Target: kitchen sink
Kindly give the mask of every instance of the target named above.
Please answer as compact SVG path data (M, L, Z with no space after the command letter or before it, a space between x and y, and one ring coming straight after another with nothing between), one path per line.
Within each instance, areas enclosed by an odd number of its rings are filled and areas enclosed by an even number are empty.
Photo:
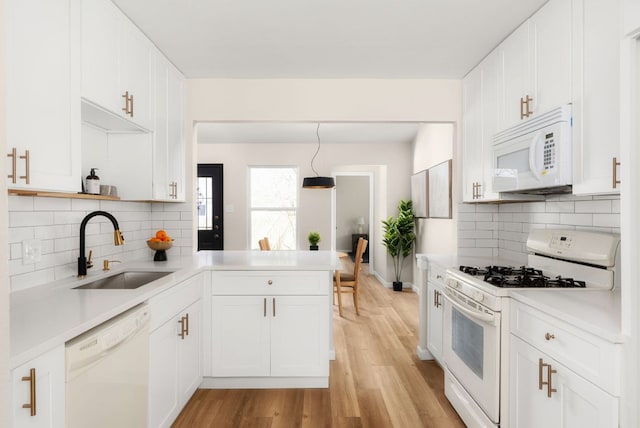
M81 286L75 287L73 289L116 289L120 290L127 289L135 289L140 287L153 281L173 273L169 271L159 272L137 271L125 271L109 277L96 280Z

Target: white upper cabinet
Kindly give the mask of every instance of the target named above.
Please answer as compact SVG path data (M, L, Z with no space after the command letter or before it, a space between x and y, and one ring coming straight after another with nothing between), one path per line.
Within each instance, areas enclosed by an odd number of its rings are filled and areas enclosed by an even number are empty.
M177 201L184 200L184 152L183 127L183 94L184 76L167 60L161 55L157 55L155 73L155 126L153 160L153 198L157 200L169 200Z
M147 130L151 130L153 123L153 108L151 96L153 80L152 44L130 20L124 16L110 0L82 0L82 96L90 105L107 111L136 124ZM98 114L85 114L82 119L109 130L114 124Z
M76 192L81 190L80 171L80 107L78 101L80 93L79 77L80 55L80 29L79 2L75 0L9 0L5 2L6 54L6 134L8 155L7 166L9 188Z
M511 34L498 48L500 65L499 72L499 102L500 112L497 130L504 130L528 118L556 107L571 102L571 52L572 4L571 0L551 0L534 15Z
M640 0L623 0L623 6L624 10L622 15L623 17L623 27L625 35L632 35L640 31Z
M573 61L574 73L573 96L573 194L610 194L619 192L619 185L620 169L625 167L624 161L620 161L620 46L621 40L620 17L620 0L612 0L605 2L597 0L583 0L574 3L574 44Z

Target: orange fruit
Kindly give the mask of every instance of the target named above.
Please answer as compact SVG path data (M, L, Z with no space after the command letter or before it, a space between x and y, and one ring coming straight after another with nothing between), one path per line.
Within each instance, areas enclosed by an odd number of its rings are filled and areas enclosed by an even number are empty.
M166 232L167 231L162 230L158 230L155 235L159 240L164 241L168 236Z
M160 242L162 241L158 238L154 237L150 239L150 242Z

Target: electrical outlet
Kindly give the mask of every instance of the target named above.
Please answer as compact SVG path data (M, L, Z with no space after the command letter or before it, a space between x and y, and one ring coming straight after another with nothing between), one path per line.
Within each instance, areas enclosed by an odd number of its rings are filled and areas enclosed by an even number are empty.
M41 261L42 255L42 242L39 240L25 240L22 242L23 256L23 264L32 264Z

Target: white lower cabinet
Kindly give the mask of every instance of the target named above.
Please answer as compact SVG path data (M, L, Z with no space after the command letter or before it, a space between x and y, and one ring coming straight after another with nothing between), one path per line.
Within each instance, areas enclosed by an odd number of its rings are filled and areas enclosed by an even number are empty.
M18 428L35 428L54 427L63 428L65 424L65 349L63 344L54 349L13 370L11 374L11 403L11 426Z
M542 352L511 334L511 369L510 378L511 420L510 427L531 428L547 427L618 428L618 399L593 384Z
M618 428L619 411L621 346L611 342L530 306L513 300L511 304L510 323L509 394L505 395L509 402L510 427L525 428L543 427Z
M427 343L428 349L438 362L443 366L443 315L444 317L443 304L444 299L443 292L443 286L435 281L429 281L427 286L428 298L428 320Z
M305 386L304 381L289 383L286 379L310 379L308 386L327 386L329 371L329 302L330 278L326 272L236 272L214 272L212 284L211 323L211 359L208 373L213 377L212 387L224 387L241 386L248 387ZM215 378L227 378L223 381L216 381ZM276 378L285 383L274 383Z
M202 273L178 285L150 301L152 315L150 341L148 424L149 428L169 427L200 384L202 377L201 353L202 345Z

